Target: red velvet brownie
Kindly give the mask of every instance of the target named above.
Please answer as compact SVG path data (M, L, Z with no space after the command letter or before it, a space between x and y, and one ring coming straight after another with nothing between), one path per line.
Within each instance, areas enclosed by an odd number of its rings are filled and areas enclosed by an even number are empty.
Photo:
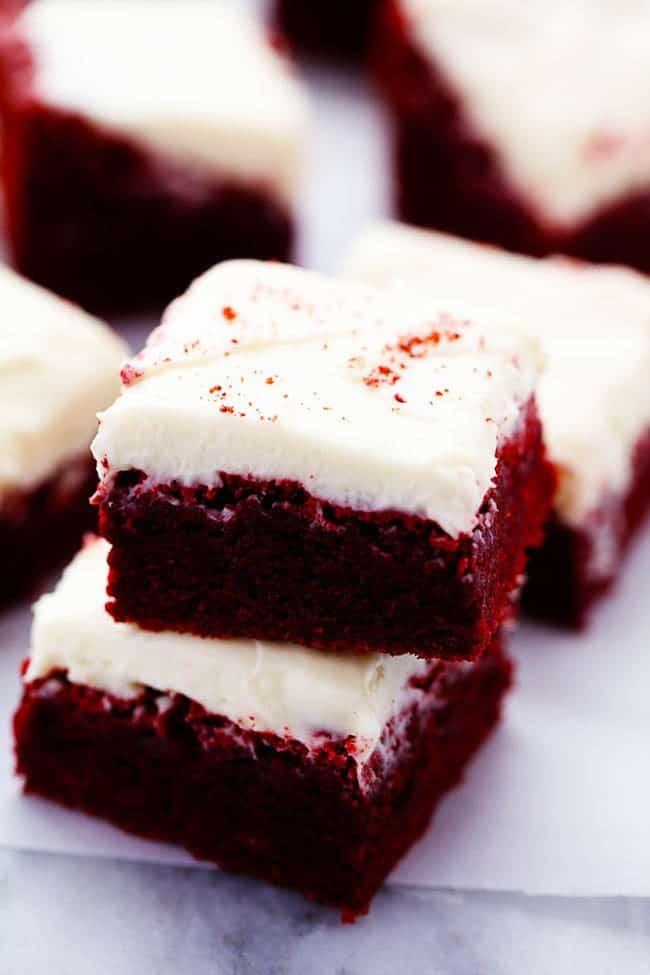
M498 719L501 698L510 681L510 666L497 644L476 663L426 661L410 656L388 658L379 654L355 657L255 641L205 640L177 633L150 633L112 620L104 610L107 547L102 541L87 545L66 572L57 590L38 604L22 702L14 719L18 771L24 778L25 790L108 819L129 832L182 845L198 858L302 891L306 896L339 907L348 921L364 911L391 868L425 829L438 798L460 779L464 766Z
M430 657L473 658L486 647L510 611L528 547L538 541L552 491L533 394L537 373L537 348L502 321L473 316L467 308L337 281L287 266L231 261L205 274L171 307L143 352L123 369L123 393L102 418L94 449L100 474L100 531L112 544L109 592L113 617L151 629L178 629L206 636L244 636L288 641L333 650L415 653Z
M650 223L650 99L646 96L650 7L640 3L522 3L518 0L386 0L373 57L376 73L395 122L399 211L406 220L538 256L558 252L650 270L650 253L646 244Z
M274 22L282 34L297 51L316 57L336 62L357 63L364 60L382 0L312 0L308 4L301 0L274 0Z
M584 624L589 606L610 587L618 573L625 549L650 508L650 282L634 271L558 258L534 259L435 233L386 223L370 229L355 243L346 265L347 276L372 284L408 286L451 298L470 297L474 302L501 309L517 321L524 332L540 342L546 366L537 393L548 453L557 473L557 491L544 545L531 556L523 604L538 616L573 626Z
M6 225L14 264L26 275L85 306L111 312L162 306L185 288L196 275L219 260L233 257L288 258L293 236L293 207L301 165L306 119L305 95L284 58L269 42L261 25L231 4L184 0L33 0L13 28L0 32L0 76L4 80L4 185L7 202ZM31 52L31 70L26 70L25 54Z
M96 522L89 500L97 481L89 445L96 428L96 411L107 406L119 388L119 368L127 348L105 325L0 266L0 551L3 560L0 575L0 604L29 593L44 574L75 552L82 534Z

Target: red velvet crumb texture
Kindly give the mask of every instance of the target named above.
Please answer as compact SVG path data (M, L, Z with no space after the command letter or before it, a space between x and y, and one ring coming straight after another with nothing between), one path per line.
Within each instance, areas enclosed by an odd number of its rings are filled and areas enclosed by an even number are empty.
M372 69L392 113L395 125L398 207L401 217L407 221L536 256L559 253L594 261L626 264L650 272L650 249L646 246L650 227L650 178L647 190L627 194L568 230L548 226L511 184L494 148L476 132L464 111L460 99L436 64L423 56L411 38L398 0L390 0L383 8L373 42Z
M14 721L18 773L24 777L25 790L107 819L126 830L144 837L181 844L198 858L303 892L306 897L339 907L346 921L367 911L369 902L393 866L426 827L437 799L459 780L464 766L499 717L500 700L510 681L510 665L499 652L485 654L478 663L458 674L458 664L434 664L429 681L434 709L414 708L404 732L399 736L395 761L384 765L381 749L372 755L373 786L362 789L347 740L331 740L314 753L299 742L239 729L183 697L162 698L150 689L134 701L118 700L91 688L70 684L62 671L27 685Z
M586 624L590 608L609 590L615 581L618 568L627 548L650 511L650 430L638 441L633 460L633 477L626 495L607 499L602 510L593 513L588 532L576 530L552 517L546 529L544 544L531 553L527 571L528 577L523 596L523 608L534 617L579 630ZM612 560L609 572L595 566L599 537L604 538Z
M273 17L275 25L293 49L308 55L342 63L357 63L363 61L371 35L376 16L381 4L380 0L326 0L275 0Z
M89 503L89 498L96 485L96 474L93 459L89 456L71 463L38 486L28 491L17 492L5 498L0 523L0 551L3 555L0 588L0 605L4 606L21 598L32 596L48 573L64 564L75 552L83 534L96 529L97 521L96 513Z
M2 179L6 201L6 225L11 257L19 272L95 312L109 313L161 307L186 289L194 278L219 261L238 257L289 260L294 227L286 206L267 189L216 178L198 169L158 157L126 138L95 125L82 116L46 105L31 95L32 68L26 47L0 23L0 113L3 123Z
M151 485L144 472L122 472L100 491L100 531L111 543L109 582L110 609L116 620L129 621L151 630L180 630L204 636L237 636L288 641L327 650L374 651L451 659L477 657L512 611L512 595L525 568L526 549L540 541L555 482L545 458L537 412L531 400L517 433L500 448L495 483L485 498L472 534L452 539L432 521L392 511L364 512L343 508L311 496L301 485L286 481L263 481L223 474L218 488Z

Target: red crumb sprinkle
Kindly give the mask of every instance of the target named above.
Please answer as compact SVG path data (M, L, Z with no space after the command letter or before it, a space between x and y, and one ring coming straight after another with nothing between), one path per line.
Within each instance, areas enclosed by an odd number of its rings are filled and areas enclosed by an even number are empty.
M209 392L212 396L213 395L222 390L222 386L220 385L215 385L211 387L210 386Z
M220 412L225 413L233 414L235 409L231 406L222 405L220 408Z
M266 384L270 385L274 384L275 379L271 376L270 376L265 379Z
M400 380L400 376L395 370L388 366L384 365L380 365L375 368L363 378L364 383L370 387L376 387L383 384L389 385L393 385Z
M222 314L225 319L230 322L234 321L237 317L237 314L234 309L230 306L225 306L222 310Z
M394 394L394 398L397 402L402 404L406 403L406 400L398 393Z
M130 385L138 381L143 375L143 370L134 366L130 363L126 363L121 370L120 376L122 384L126 386Z

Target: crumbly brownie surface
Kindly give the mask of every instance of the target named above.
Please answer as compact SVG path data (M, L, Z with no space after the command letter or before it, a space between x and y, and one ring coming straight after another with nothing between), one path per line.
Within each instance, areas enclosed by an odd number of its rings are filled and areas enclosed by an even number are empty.
M198 858L302 891L307 897L339 907L346 921L366 912L371 899L392 867L426 828L437 799L460 779L464 766L498 719L501 699L510 682L510 665L497 651L473 665L434 664L428 679L431 707L415 708L389 725L361 777L356 769L353 741L331 739L313 751L296 741L240 729L179 695L165 696L146 688L137 699L126 701L89 687L71 684L62 671L28 683L14 721L17 767L28 791L107 819L129 832L182 845Z

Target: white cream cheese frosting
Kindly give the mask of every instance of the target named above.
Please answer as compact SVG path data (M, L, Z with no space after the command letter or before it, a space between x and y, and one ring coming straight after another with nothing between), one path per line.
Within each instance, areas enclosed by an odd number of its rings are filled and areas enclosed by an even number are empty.
M647 0L554 0L545 3L522 0L398 0L407 20L409 34L422 54L436 66L460 99L463 113L478 133L493 147L512 184L551 226L568 227L622 196L650 187L650 87L648 83L650 4Z
M345 265L346 277L374 285L406 287L453 299L463 298L499 309L541 344L545 366L537 396L550 457L560 475L555 507L561 518L577 528L609 500L624 493L630 485L635 445L650 427L650 281L634 271L618 267L590 265L562 258L532 259L441 234L394 224L378 224L361 235L353 246Z
M228 0L32 0L17 25L30 44L36 58L36 95L47 103L87 117L95 123L125 135L173 159L190 163L219 176L268 187L288 202L295 198L308 117L305 93L287 61L270 44L262 22Z
M152 483L219 484L219 472L300 482L315 497L359 510L394 510L433 519L454 537L473 528L480 505L493 480L499 443L513 432L534 389L539 367L537 346L500 316L478 315L464 306L339 281L293 267L237 260L216 266L171 305L143 352L125 367L123 393L103 415L93 448L101 480L109 482L118 470L141 469Z
M87 451L97 427L96 412L111 402L119 388L119 369L126 353L126 346L106 325L72 305L24 279L8 269L0 267L0 506L6 496L33 488Z
M412 702L425 699L425 692L408 685L411 678L425 675L432 664L410 655L394 657L376 653L357 656L318 651L282 643L235 639L206 639L173 632L147 632L131 624L117 623L106 612L107 557L109 545L98 538L87 544L69 565L54 592L41 598L35 606L29 666L24 679L27 683L62 668L73 683L89 686L122 698L133 698L146 686L165 694L180 693L202 705L208 712L225 717L242 728L294 738L310 746L320 742L324 733L339 737L355 736L357 761L367 758L380 740L387 722Z

